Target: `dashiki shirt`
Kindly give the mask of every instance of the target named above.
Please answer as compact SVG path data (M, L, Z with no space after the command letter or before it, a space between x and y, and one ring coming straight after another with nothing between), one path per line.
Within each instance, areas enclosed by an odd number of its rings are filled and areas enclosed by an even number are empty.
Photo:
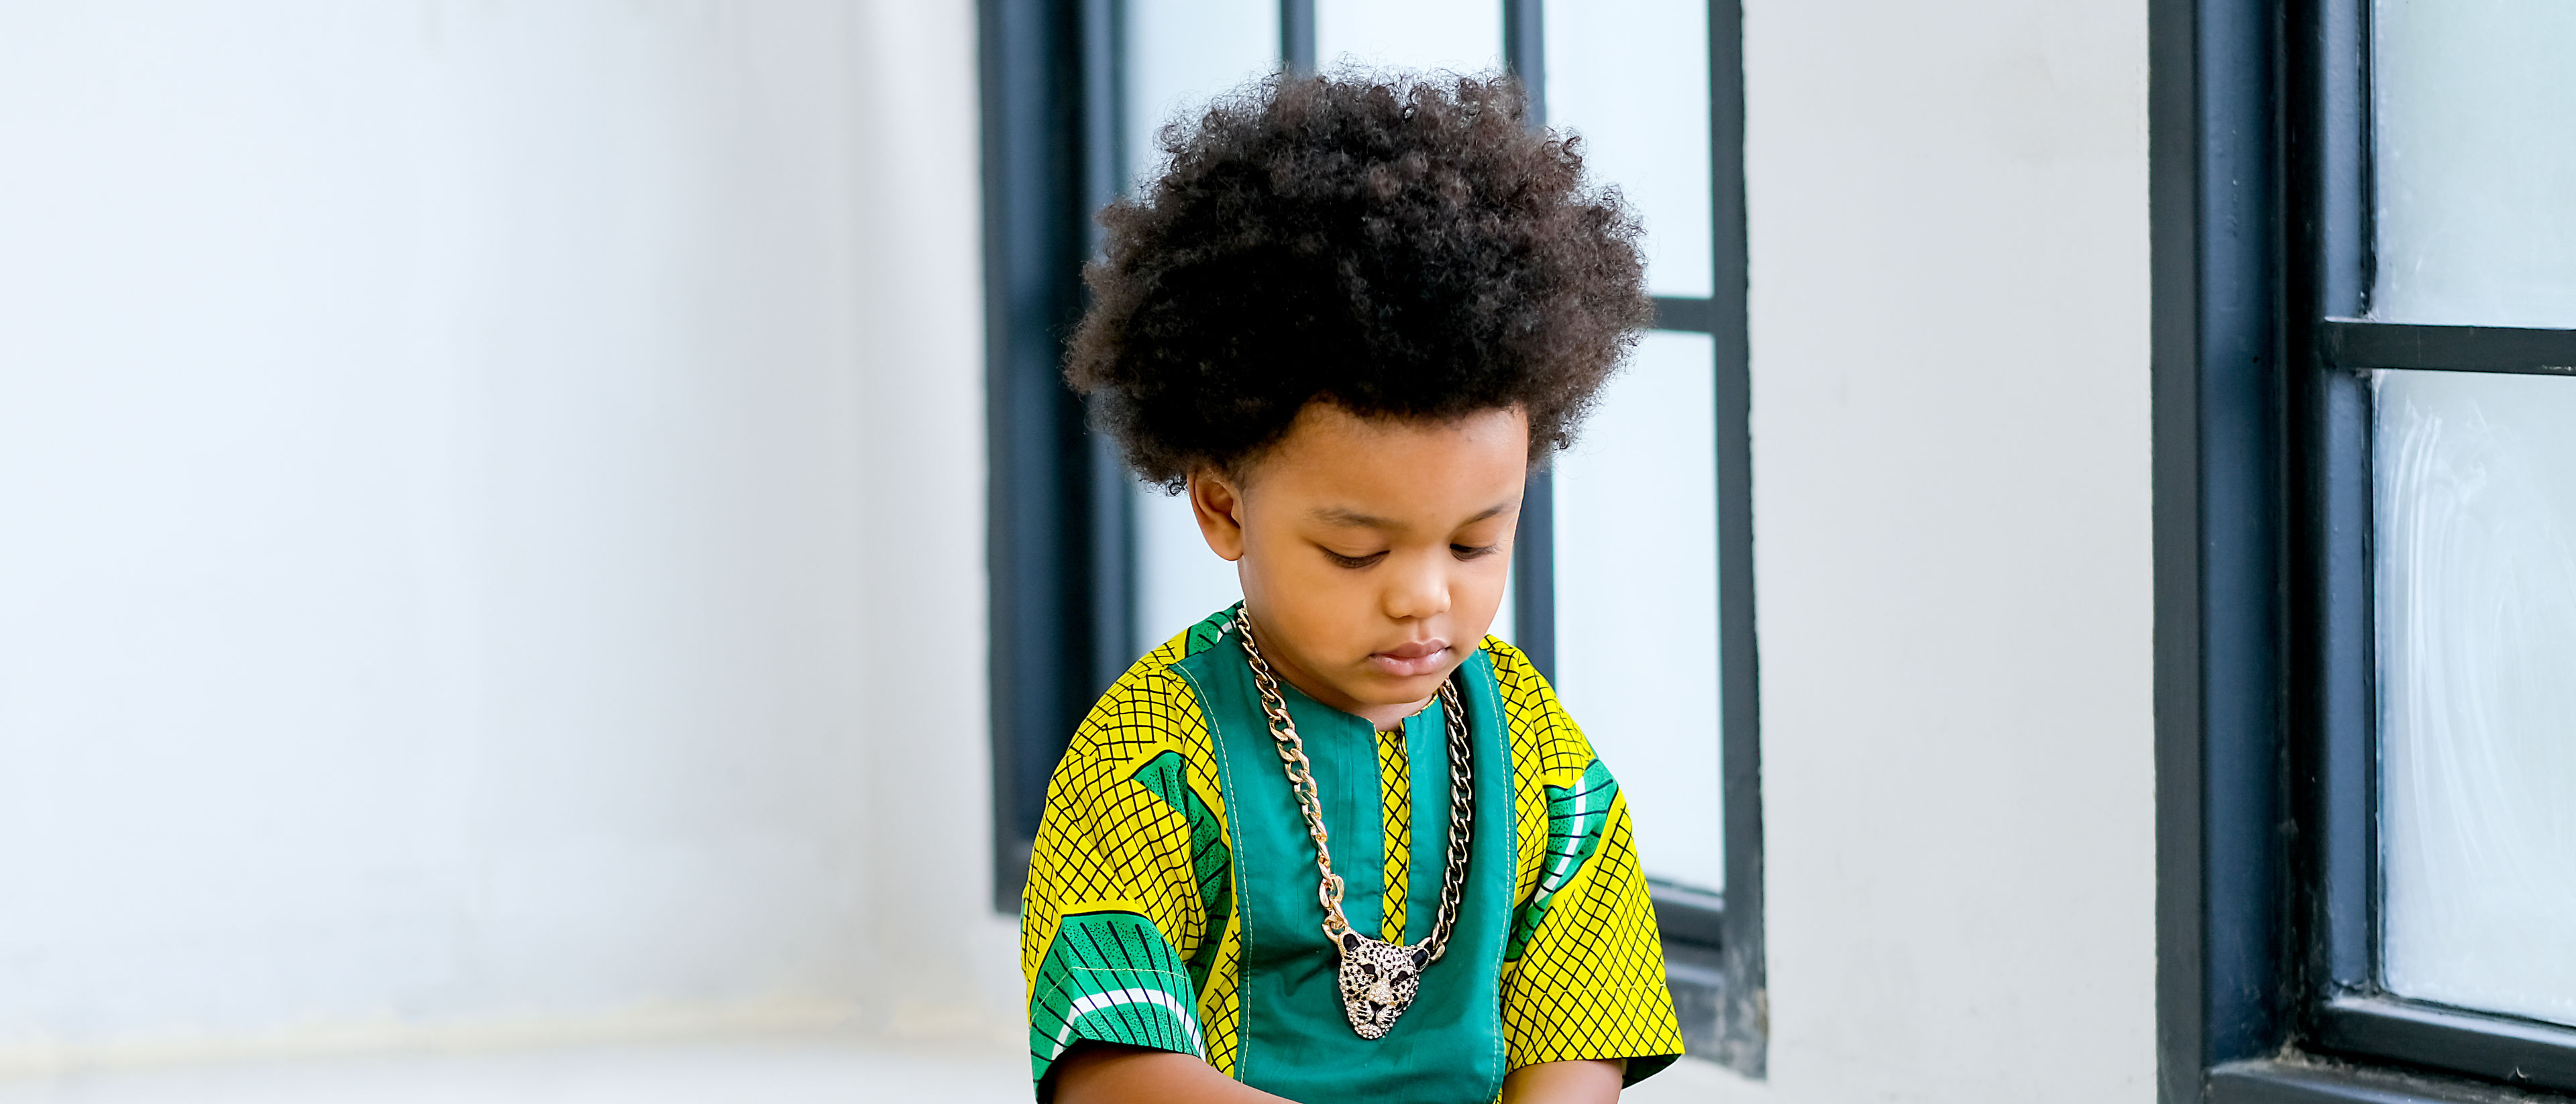
M1051 778L1025 892L1022 931L1033 1075L1043 1099L1054 1060L1085 1040L1196 1054L1233 1079L1296 1101L1472 1104L1496 1100L1508 1070L1553 1060L1626 1059L1629 1083L1666 1066L1683 1050L1665 981L1659 937L1619 789L1527 658L1491 636L1459 667L1472 753L1472 838L1460 912L1444 957L1424 971L1415 1000L1381 1040L1361 1040L1348 1025L1337 984L1338 952L1323 934L1315 858L1228 609L1178 635L1128 670L1092 709ZM1395 943L1429 935L1437 913L1451 805L1443 707L1438 699L1393 733L1315 702L1284 682L1280 689L1310 757L1349 922Z

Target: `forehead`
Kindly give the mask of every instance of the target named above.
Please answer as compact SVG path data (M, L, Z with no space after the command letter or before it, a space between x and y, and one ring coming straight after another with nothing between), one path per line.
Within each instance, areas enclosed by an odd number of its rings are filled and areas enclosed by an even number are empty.
M1517 502L1527 473L1528 427L1526 416L1517 408L1494 409L1445 420L1358 416L1335 404L1310 402L1281 441L1265 452L1247 473L1246 496L1272 507L1285 507L1327 524L1376 524L1382 527L1451 526Z

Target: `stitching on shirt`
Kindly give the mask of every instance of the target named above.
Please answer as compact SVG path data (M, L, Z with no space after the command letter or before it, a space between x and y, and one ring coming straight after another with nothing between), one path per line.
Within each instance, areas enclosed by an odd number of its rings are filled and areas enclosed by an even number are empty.
M1241 827L1226 738L1216 711L1208 707L1209 697L1194 674L1174 663L1164 668L1181 680L1199 705L1219 772L1219 783L1227 827L1234 842L1228 863L1236 903L1234 921L1238 930L1237 968L1240 973L1252 960L1253 937L1243 887L1245 880L1241 841L1245 838ZM1237 1003L1235 1030L1236 1048L1233 1074L1237 1081L1248 1083L1247 1065L1250 1054L1250 1002L1248 996Z

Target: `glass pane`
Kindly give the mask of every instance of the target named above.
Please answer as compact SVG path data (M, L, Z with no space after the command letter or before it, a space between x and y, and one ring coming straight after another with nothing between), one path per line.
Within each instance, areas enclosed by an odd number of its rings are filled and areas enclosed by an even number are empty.
M1555 465L1558 686L1567 707L1629 794L1643 862L1650 876L1713 890L1723 889L1718 680L1714 346L1707 335L1660 332L1647 335L1626 371L1612 379L1580 442Z
M1502 65L1502 8L1500 0L1316 0L1317 58L1325 70L1344 64L1413 70L1442 70L1465 73L1499 70Z
M2373 5L2377 256L2372 315L2391 321L2576 328L2576 81L2568 78L2576 58L2576 5L2560 0L2379 0Z
M2392 370L2379 374L2376 437L2378 647L2381 672L2380 797L2385 985L2401 995L2576 1025L2576 752L2576 432L2576 379Z
M1138 646L1140 651L1154 647L1201 619L1241 599L1241 590L1234 564L1217 556L1205 543L1185 495L1167 495L1140 485L1135 509L1137 570L1136 577Z
M1649 289L1656 295L1705 298L1713 293L1707 5L1701 0L1555 0L1546 5L1544 22L1547 122L1579 132L1588 172L1595 184L1615 184L1645 222Z
M1276 0L1127 0L1121 95L1124 99L1123 152L1131 179L1152 171L1159 160L1155 133L1166 123L1180 117L1195 117L1211 99L1278 68L1279 9Z
M1213 98L1277 69L1279 12L1276 0L1127 0L1122 79L1125 116L1121 139L1131 178L1139 180L1159 166L1155 132L1174 119L1197 116ZM1135 505L1138 650L1150 648L1241 597L1235 568L1207 548L1186 500L1138 484Z

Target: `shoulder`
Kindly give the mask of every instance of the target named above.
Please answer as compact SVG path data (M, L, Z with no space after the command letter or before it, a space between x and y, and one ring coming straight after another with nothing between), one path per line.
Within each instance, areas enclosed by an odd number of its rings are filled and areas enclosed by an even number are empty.
M1188 680L1176 669L1183 660L1206 649L1218 639L1214 617L1173 637L1138 660L1102 694L1079 725L1055 774L1058 782L1095 787L1126 778L1167 753L1178 753L1196 775L1209 769L1211 741L1203 706Z
M1497 637L1487 636L1479 649L1489 658L1512 739L1515 773L1554 783L1580 775L1594 762L1594 753L1576 721L1567 713L1551 685L1522 651Z
M1085 721L1085 727L1115 727L1162 723L1173 710L1197 711L1198 700L1176 669L1181 660L1198 649L1189 647L1189 632L1174 637L1136 661L1104 692Z
M1534 665L1522 651L1498 636L1487 635L1478 648L1489 660L1507 704L1512 702L1516 693L1524 697L1544 690L1551 701L1554 695L1539 675Z

